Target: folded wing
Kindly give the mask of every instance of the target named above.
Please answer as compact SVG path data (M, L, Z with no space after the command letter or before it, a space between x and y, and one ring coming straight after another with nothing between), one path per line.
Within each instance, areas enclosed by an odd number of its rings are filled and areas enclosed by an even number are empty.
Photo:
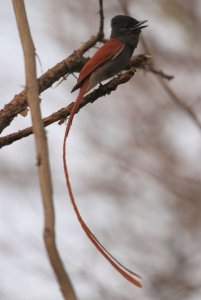
M78 81L77 83L72 90L72 92L81 87L84 82L92 73L94 71L108 61L113 59L118 55L120 54L124 47L124 43L117 39L113 38L109 40L108 40L83 67L79 75Z

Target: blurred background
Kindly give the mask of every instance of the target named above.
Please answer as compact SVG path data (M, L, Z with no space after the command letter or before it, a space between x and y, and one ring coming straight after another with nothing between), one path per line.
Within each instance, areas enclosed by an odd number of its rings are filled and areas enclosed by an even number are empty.
M73 283L80 300L131 300L135 299L148 300L200 300L201 284L201 130L187 112L177 106L167 94L156 77L152 74L138 71L129 83L120 86L117 91L82 109L74 121L69 140L68 154L72 185L82 214L86 221L98 238L120 261L143 277L143 289L135 288L125 280L103 259L83 233L72 210L65 184L62 162L62 143L65 127L55 124L48 127L47 131L53 180L56 217L57 242L64 263ZM43 241L43 212L37 176L35 150L33 135L1 149L0 162L0 299L15 300L63 299L47 257ZM137 0L123 1L112 0L104 2L105 26L105 36L110 37L110 19L117 14L122 14L126 4L130 15L140 20L148 19L149 27L142 32L157 68L175 77L168 84L187 107L193 111L201 123L201 0L186 1L176 0ZM41 67L38 63L38 76L69 55L92 35L96 34L99 26L98 1L87 0L83 1L51 0L35 1L25 0L31 30L37 53L41 61ZM1 107L12 99L24 87L24 69L22 53L11 1L0 1L1 39L0 55ZM58 86L54 86L41 95L43 116L47 116L74 100L77 95L69 93L76 81L74 76L70 76ZM18 116L9 128L4 131L3 135L31 125L29 115L25 118ZM135 54L146 53L140 42ZM91 56L94 50L85 54Z

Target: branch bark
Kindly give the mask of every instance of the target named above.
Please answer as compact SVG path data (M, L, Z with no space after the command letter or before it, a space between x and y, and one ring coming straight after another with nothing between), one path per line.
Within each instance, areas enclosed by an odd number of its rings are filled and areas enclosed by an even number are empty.
M103 28L103 22L104 18L103 13L103 8L101 5L102 1L99 0L100 10L99 12L100 16L100 20L99 31L97 35L93 36L79 48L76 50L68 57L51 68L41 76L38 78L39 94L41 93L50 87L56 82L68 74L75 72L79 72L88 59L82 56L86 51L92 47L99 41L103 41L104 37ZM20 113L26 110L28 105L27 100L26 91L24 90L19 93L20 94L15 95L13 99L0 110L0 133L7 127L8 127L15 117ZM148 72L156 73L160 76L166 79L171 79L172 77L163 73L163 72L154 69L153 65L151 66L147 63L143 68L145 70ZM135 61L136 64L138 60L139 69L143 67L141 63L145 64L145 61L139 57Z
M76 300L75 292L74 291L69 278L64 268L56 246L55 237L55 220L53 202L51 176L47 142L42 120L41 121L40 103L38 95L39 93L39 88L36 76L35 55L35 51L29 27L23 0L13 0L13 6L23 50L24 56L26 79L26 88L23 94L27 96L28 103L31 111L32 122L35 139L37 156L38 164L37 163L41 192L43 201L45 222L44 231L44 238L46 247L49 257L51 263L63 294L64 299L72 300Z
M87 59L82 57L83 51L86 51L87 47L94 43L95 40L93 36L88 42L88 44L86 48L81 47L67 58L57 64L46 72L41 76L40 76L38 80L38 84L39 94L49 88L54 83L64 76L69 73L78 72L83 66ZM28 104L27 99L26 91L25 89L19 93L20 94L15 95L13 99L0 110L0 133L9 125L18 114L22 112L26 109Z
M115 90L117 86L130 80L134 74L136 69L144 70L145 71L149 71L149 65L150 57L145 55L140 55L133 57L128 67L128 71L111 80L108 84L102 85L94 91L84 97L84 101L80 105L79 109L83 108L86 105L93 102L102 97L110 93ZM27 128L10 134L2 137L0 137L0 148L11 144L16 141L26 137L33 133L33 127L27 127ZM43 123L44 127L48 126L55 122L60 121L60 124L69 116L73 103L71 103L65 108L63 108L47 117L43 119ZM171 76L163 73L166 78Z
M93 36L79 48L73 52L70 56L65 59L57 64L42 75L38 80L39 94L50 87L57 81L61 78L70 73L79 72L88 59L83 57L83 54L95 45L98 41L102 41L104 37L103 28L103 18L104 20L103 12L102 1L100 0L100 22L99 31L97 35ZM27 104L28 106L27 99L26 90L24 89L23 91L16 95L14 97L9 103L5 105L3 109L0 110L0 133L7 127L8 127L15 117L20 113L27 109Z

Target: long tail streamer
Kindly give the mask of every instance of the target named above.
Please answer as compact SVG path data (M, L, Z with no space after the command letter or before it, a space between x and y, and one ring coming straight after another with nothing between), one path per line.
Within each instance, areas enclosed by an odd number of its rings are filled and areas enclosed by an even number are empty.
M140 278L141 278L139 275L133 272L127 268L116 259L98 240L95 235L94 235L86 224L79 212L72 190L71 183L70 184L69 174L67 166L66 155L66 142L70 129L74 116L82 100L87 88L88 84L88 80L86 80L80 90L80 92L72 108L68 121L65 132L63 144L63 162L66 181L66 183L68 190L71 202L78 220L84 231L88 237L97 249L108 261L120 274L130 282L136 286L138 287L142 287L142 285L139 281L134 278L134 276Z

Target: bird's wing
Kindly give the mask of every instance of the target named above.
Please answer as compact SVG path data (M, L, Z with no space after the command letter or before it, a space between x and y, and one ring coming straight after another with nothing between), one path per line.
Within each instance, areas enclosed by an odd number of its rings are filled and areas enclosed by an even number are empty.
M72 90L72 92L81 87L83 83L92 73L94 71L109 60L113 59L118 55L120 54L123 49L125 45L122 41L118 40L119 39L112 38L105 43L83 67L79 75L79 77L77 83Z

